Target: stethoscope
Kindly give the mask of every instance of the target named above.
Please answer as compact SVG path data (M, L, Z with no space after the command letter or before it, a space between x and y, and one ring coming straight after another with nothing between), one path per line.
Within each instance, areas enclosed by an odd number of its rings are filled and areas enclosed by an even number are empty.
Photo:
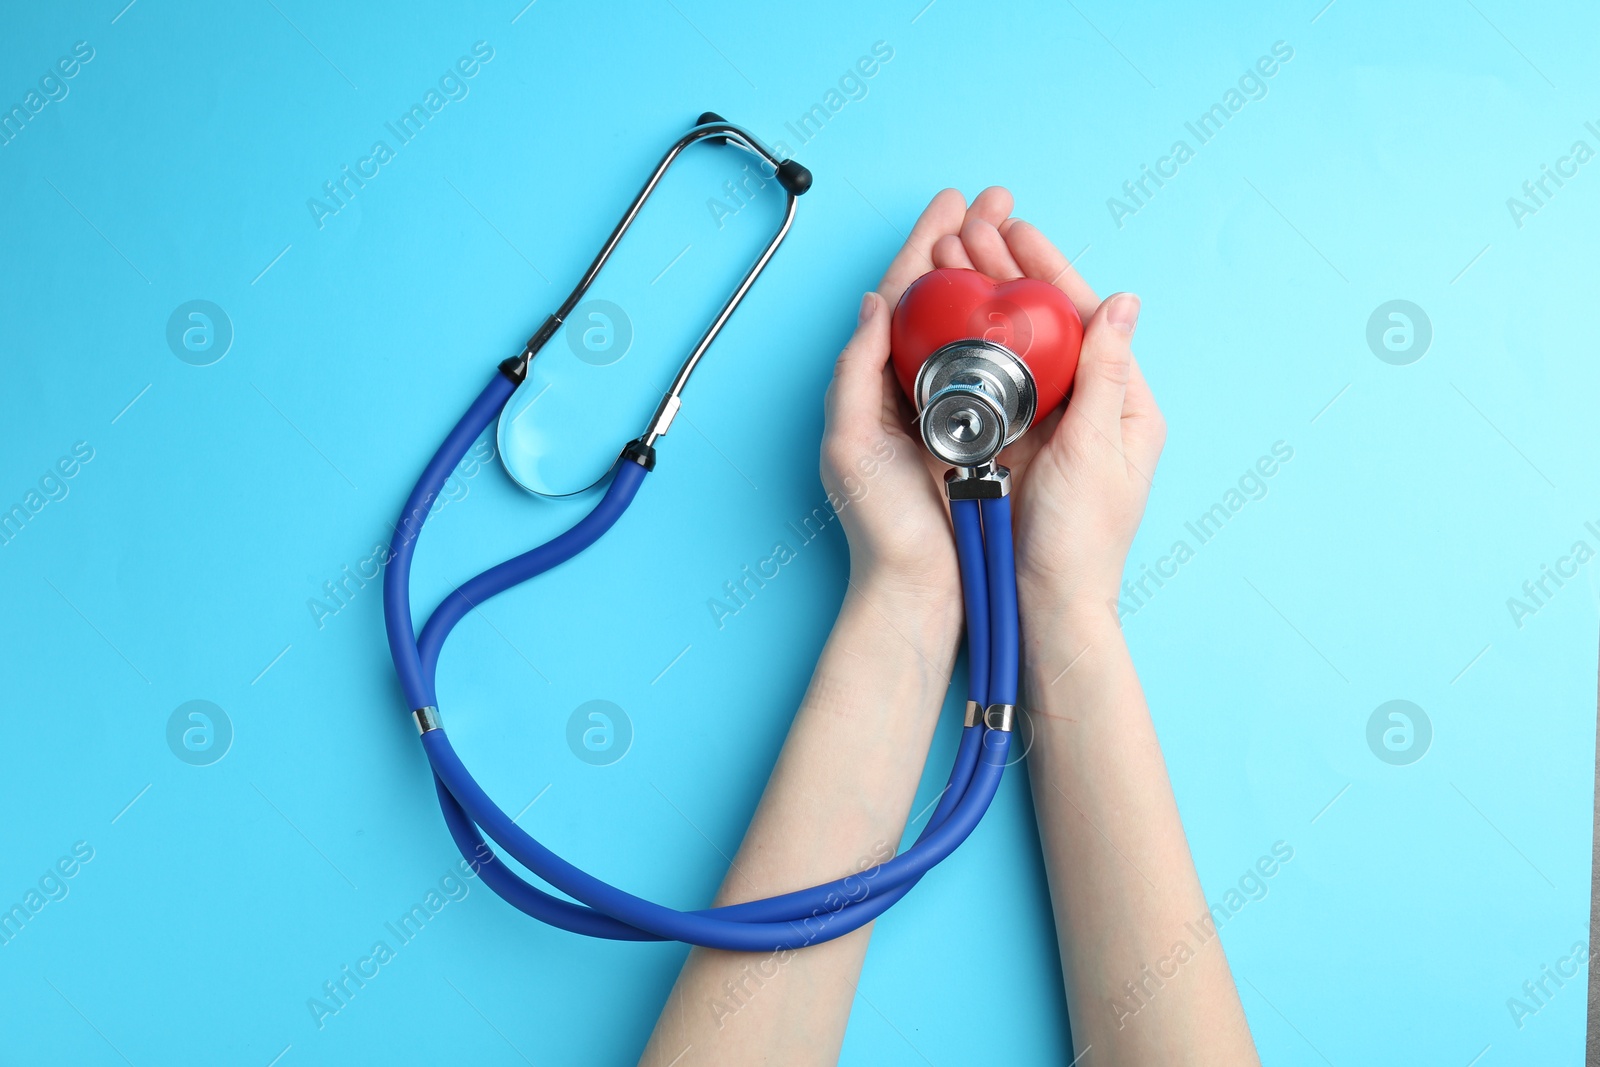
M505 361L447 436L422 473L397 523L384 580L385 627L399 679L420 734L448 830L461 852L486 885L518 909L542 921L578 933L619 940L677 940L712 948L743 951L792 949L841 937L880 916L970 835L995 797L1007 761L1018 686L1019 626L1011 533L1009 472L994 463L1000 448L1028 427L1004 419L1021 407L1020 399L984 362L988 341L950 345L934 355L942 407L924 407L923 438L935 454L955 465L946 480L965 605L970 676L965 721L953 769L928 822L912 847L880 865L820 885L752 902L695 911L671 909L611 886L550 851L506 814L479 786L458 756L439 717L435 680L439 656L450 631L476 606L573 558L598 540L622 517L656 463L656 441L668 431L689 376L785 237L792 223L797 199L811 186L811 173L793 160L780 160L751 133L708 112L666 153L574 289L516 356ZM446 480L472 444L494 422L528 372L529 363L574 310L671 164L686 147L703 140L731 144L757 156L786 192L784 221L680 368L643 433L623 447L601 499L583 519L546 543L478 574L448 594L416 634L410 605L410 572L418 534ZM498 857L485 835L514 859L571 901L529 883ZM1002 433L978 433L977 425L992 427L998 417Z

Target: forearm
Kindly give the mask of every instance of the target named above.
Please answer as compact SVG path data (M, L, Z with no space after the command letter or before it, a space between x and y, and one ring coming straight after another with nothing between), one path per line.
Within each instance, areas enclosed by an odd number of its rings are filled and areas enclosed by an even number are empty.
M1233 981L1192 861L1153 724L1121 631L1113 618L1065 619L1034 611L1029 619L1024 698L1038 728L1028 764L1055 914L1074 1041L1079 1055L1093 1045L1095 1064L1248 1064L1258 1062Z
M768 786L716 901L720 905L767 897L852 874L892 856L901 837L948 684L960 632L959 597L929 600L869 579L852 582ZM675 985L641 1062L652 1065L784 1063L833 1063L837 1059L871 927L799 951L752 954L694 949Z

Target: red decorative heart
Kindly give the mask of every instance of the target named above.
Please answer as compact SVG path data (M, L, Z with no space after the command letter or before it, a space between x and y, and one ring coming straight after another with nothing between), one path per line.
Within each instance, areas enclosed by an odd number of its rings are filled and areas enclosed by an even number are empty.
M936 269L915 280L902 296L894 312L891 329L892 360L898 381L915 403L914 384L922 364L938 349L957 340L982 339L1001 344L1022 359L1034 376L1039 393L1036 420L1063 403L1074 379L1084 328L1074 305L1063 291L1044 281L1025 278L1000 283L977 271L964 269Z

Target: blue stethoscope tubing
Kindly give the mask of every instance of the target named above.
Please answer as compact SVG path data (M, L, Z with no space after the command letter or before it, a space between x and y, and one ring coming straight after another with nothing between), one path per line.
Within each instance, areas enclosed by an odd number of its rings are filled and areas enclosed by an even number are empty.
M859 928L885 911L969 836L995 796L1007 761L1011 731L990 728L981 720L964 728L949 781L923 831L911 848L882 864L841 879L762 900L696 911L679 911L630 894L592 876L550 851L508 817L468 773L442 726L430 725L421 735L446 823L458 848L490 888L516 908L544 922L582 934L620 940L677 940L710 948L763 952L821 943ZM453 628L474 606L573 558L607 532L631 505L650 469L624 451L598 504L576 524L546 543L480 573L447 595L417 635L410 604L410 573L420 530L450 473L511 397L517 381L498 372L453 428L423 471L397 524L384 580L385 621L390 648L409 707L437 709L436 670L443 644ZM950 502L964 595L970 670L968 697L980 707L1015 704L1018 682L1019 631L1009 496ZM487 843L484 834L510 856L571 901L534 886L508 867Z

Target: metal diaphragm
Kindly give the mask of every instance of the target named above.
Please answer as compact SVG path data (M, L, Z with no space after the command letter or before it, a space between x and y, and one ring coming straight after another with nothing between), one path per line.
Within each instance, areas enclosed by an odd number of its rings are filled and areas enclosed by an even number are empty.
M989 462L1030 427L1037 408L1037 389L1030 370L1013 352L997 343L973 339L945 345L930 356L919 371L915 388L920 413L919 422L924 443L936 457L955 466L970 467Z
M924 409L920 419L922 438L929 449L938 459L958 467L973 467L992 460L1003 448L1007 428L1004 414L997 403L984 392L953 384L936 394Z

